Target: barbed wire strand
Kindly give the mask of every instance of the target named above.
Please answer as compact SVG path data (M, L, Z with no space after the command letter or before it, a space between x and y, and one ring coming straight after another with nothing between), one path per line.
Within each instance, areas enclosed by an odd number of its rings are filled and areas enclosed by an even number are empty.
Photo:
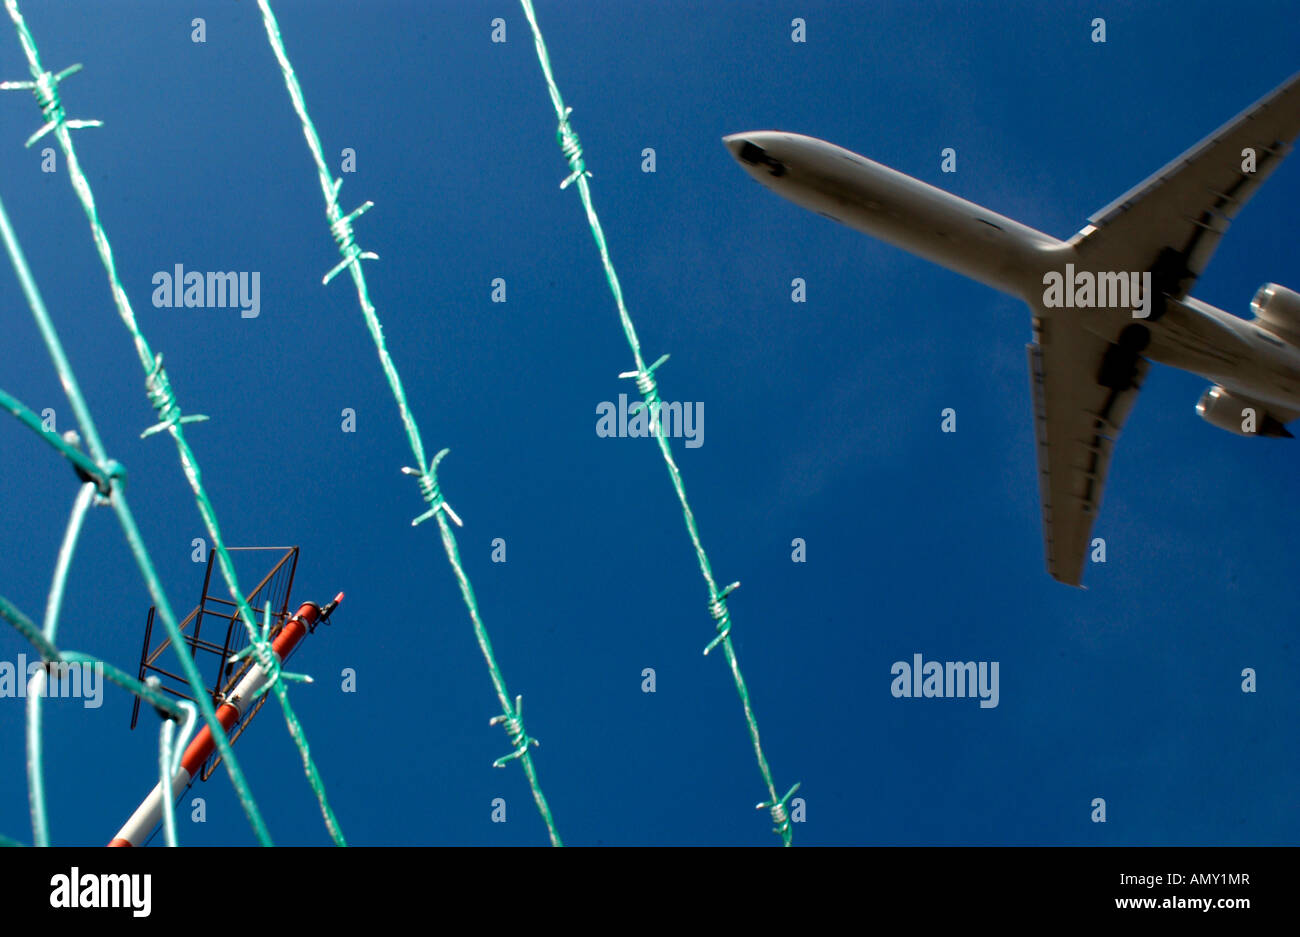
M378 313L371 301L360 260L379 259L375 253L362 250L356 243L352 222L374 204L369 201L345 216L337 203L343 179L330 176L317 130L307 111L304 95L286 51L277 20L267 0L258 0L269 43L282 72L286 87L316 167L332 235L343 259L322 278L325 285L346 268L352 276L363 316L376 348L381 365L396 404L418 468L402 468L403 473L417 477L420 493L430 508L411 523L415 526L433 517L439 526L442 541L473 625L476 639L487 666L503 713L490 719L490 725L503 724L514 751L493 763L499 767L514 759L522 763L536 806L546 825L552 846L563 845L551 811L541 788L529 748L541 744L524 730L519 697L512 703L476 600L475 594L460 557L457 542L449 520L462 527L462 521L448 505L439 488L436 467L449 451L443 448L431 462L426 462L426 451L399 374L387 350Z
M107 276L116 308L130 335L145 374L147 394L159 417L159 422L144 431L142 437L166 430L175 442L183 471L194 494L196 504L212 542L221 572L251 641L256 635L254 615L237 581L234 566L221 534L215 511L201 481L200 465L185 437L183 425L208 419L203 415L183 415L164 368L162 354L155 355L137 323L128 296L118 276L109 240L99 219L90 185L81 169L69 130L101 125L99 121L68 120L57 87L62 80L80 70L79 64L53 74L42 67L36 43L22 16L16 0L5 0L6 8L15 26L33 78L32 82L0 82L0 90L31 89L47 123L26 141L28 146L52 131L64 154L69 178L90 224L93 239ZM336 845L345 845L324 794L324 789L307 747L300 724L291 733L308 768L307 776ZM213 734L223 758L229 758L225 732L213 725ZM286 709L285 719L297 723L292 709ZM185 657L176 643L177 656Z
M134 558L174 648L184 648L185 644L176 619L130 511L124 491L125 469L107 455L74 373L67 359L4 207L0 199L0 235L53 362L91 456L96 475L106 492L107 501L115 511ZM184 676L194 694L201 714L212 731L215 743L226 762L227 770L241 804L259 841L271 845L269 834L224 732L218 721L204 682L191 656L178 651L177 656ZM77 466L69 443L22 416L32 412L5 393L2 398L18 406L8 408ZM26 636L49 658L55 646L34 628ZM44 803L43 778L39 769L34 778L37 790L30 795ZM40 745L39 732L35 744Z
M566 107L553 74L548 52L530 0L520 0L531 29L539 62L558 120L557 139L571 170L570 175L560 184L561 190L575 183L601 259L607 281L615 301L624 333L633 354L636 370L620 374L620 378L634 378L643 399L638 406L648 407L655 436L682 510L685 523L709 594L708 609L715 623L716 636L704 650L706 655L720 644L730 668L743 708L752 746L769 797L756 808L768 810L784 845L792 845L792 833L787 804L800 785L795 784L784 797L778 798L771 771L760 741L758 724L730 635L731 617L725 600L740 584L735 582L720 590L717 585L686 495L683 479L657 415L660 399L654 371L669 359L666 353L647 368L634 325L625 304L621 287L592 198L588 181L591 174L586 167L579 138L568 121L572 108Z

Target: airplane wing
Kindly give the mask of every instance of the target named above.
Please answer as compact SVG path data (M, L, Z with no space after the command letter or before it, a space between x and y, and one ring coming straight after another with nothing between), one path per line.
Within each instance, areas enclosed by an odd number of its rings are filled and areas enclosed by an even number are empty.
M1134 355L1131 372L1125 365L1118 381L1109 356L1115 355L1112 344L1086 331L1068 317L1041 318L1036 324L1038 342L1027 345L1030 370L1046 559L1049 573L1061 583L1080 586L1115 441L1133 405L1149 363ZM1119 387L1103 386L1099 378Z
M1157 295L1164 293L1176 299L1183 297L1204 269L1232 219L1280 163L1300 130L1300 72L1138 185L1089 218L1090 224L1070 239L1082 258L1104 257L1111 270L1151 270ZM1243 150L1248 147L1255 151L1256 164L1254 173L1243 173Z

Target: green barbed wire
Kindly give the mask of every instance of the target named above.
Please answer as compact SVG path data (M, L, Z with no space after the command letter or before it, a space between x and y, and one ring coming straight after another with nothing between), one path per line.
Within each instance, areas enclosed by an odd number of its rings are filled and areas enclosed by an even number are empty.
M338 821L325 796L323 782L309 754L309 745L290 703L284 681L310 683L314 681L310 675L285 672L273 650L271 628L271 606L269 602L264 606L264 620L257 638L230 659L236 661L249 657L255 658L267 676L266 681L253 695L249 705L273 689L282 708L289 733L302 755L303 766L309 782L321 805L326 826L332 838L340 845L345 845Z
M134 520L125 495L126 469L107 456L97 429L23 253L3 204L0 199L0 236L84 437L98 476L108 487L107 503L112 506L166 631L175 648L184 648L184 640L171 607ZM191 656L177 652L182 672L196 698L200 711L210 728L215 727L214 741L225 758L233 755L206 691L205 684ZM227 763L227 770L241 804L259 840L269 846L270 838L237 760ZM53 643L22 615L6 618L44 654L57 653ZM70 443L23 419L22 414L29 409L20 405L12 410L27 425L52 444L76 466ZM43 775L38 769L32 778L34 789L28 796L44 802ZM35 836L37 846L48 839L48 829L39 829ZM63 580L56 575L53 592L62 592ZM66 577L67 565L61 563L60 568ZM38 817L33 815L33 824L39 827Z
M109 474L101 471L100 467L72 442L51 431L44 429L42 420L33 411L0 388L0 406L9 412L25 425L32 429L70 462L79 473L83 473L92 480L100 493L106 495L110 493ZM120 464L112 463L110 470L122 475L125 471Z
M635 370L621 373L619 378L633 378L643 399L636 407L647 407L651 415L657 415L660 398L654 372L669 359L666 353L647 368L636 331L625 304L620 284L592 198L588 181L591 174L586 167L579 138L569 122L570 108L565 106L553 74L547 49L530 0L520 0L531 29L539 62L558 120L557 140L572 172L560 185L561 190L575 183L600 255L607 281L615 301L624 333L634 357ZM749 734L761 774L769 796L756 807L768 810L784 845L792 845L792 833L787 804L800 785L796 783L783 797L778 798L771 771L760 741L758 725L730 635L731 618L726 599L741 583L734 582L722 589L718 588L686 494L680 470L674 459L661 422L652 416L651 423L663 458L682 509L684 519L709 595L708 610L715 623L716 635L704 650L705 655L721 644L743 707Z
M331 232L343 259L322 277L325 285L346 268L352 276L363 316L376 347L381 366L395 400L417 468L403 467L402 472L416 477L421 495L430 508L411 522L414 527L432 518L437 521L444 548L473 624L474 632L503 712L491 719L489 725L503 725L514 751L493 763L500 768L512 759L521 761L536 805L546 825L552 846L563 845L540 784L529 748L541 744L525 731L521 710L521 696L511 700L463 563L451 523L464 526L441 493L436 469L449 450L440 450L431 462L426 461L426 451L399 374L387 350L378 313L372 303L360 260L378 259L375 253L362 250L356 243L351 222L374 205L369 200L345 216L339 206L338 198L343 179L332 177L327 166L319 136L307 110L303 93L285 48L279 27L268 0L258 0L269 43L281 70L292 103L317 169Z
M175 442L183 471L189 483L218 560L221 573L251 641L256 637L255 617L237 581L233 564L220 531L215 511L202 483L198 461L184 436L183 425L208 419L201 415L183 415L163 366L163 356L153 352L137 323L128 296L118 276L109 240L99 219L90 185L81 169L69 130L102 125L99 121L69 120L58 93L59 82L80 70L79 64L53 74L42 67L36 43L22 16L16 0L5 0L6 9L14 23L34 80L0 82L0 90L31 89L47 123L26 141L28 147L49 132L54 134L65 157L69 178L87 217L95 245L107 275L115 306L129 333L146 376L146 393L160 420L142 433L142 438L167 429ZM284 706L285 696L277 692L292 736L306 766L307 777L335 844L345 845L307 746L305 736L291 708ZM208 700L199 705L223 759L231 759L230 746ZM239 799L260 841L269 846L271 841L245 783ZM178 657L184 658L181 638L170 631ZM240 775L238 768L231 772L232 782Z
M169 718L182 719L187 718L188 701L172 699L156 687L133 678L110 663L90 654L67 650L61 651L51 643L24 613L3 596L0 596L0 617L9 623L40 652L43 663L88 664L102 667L106 679L139 697Z
M96 656L74 651L59 651L47 633L38 629L26 615L4 597L0 595L0 618L8 622L40 652L43 666L26 685L27 706L26 735L30 811L32 816L34 845L49 846L48 819L43 779L41 700L45 697L50 665L89 665L99 668L106 678L153 705L168 726L175 720L184 720L183 740L188 737L197 718L197 709L188 701L172 700L159 691L156 686L139 682ZM75 542L75 536L70 528L65 543ZM168 845L175 845L173 820L173 830ZM87 484L82 490L93 490L93 485Z

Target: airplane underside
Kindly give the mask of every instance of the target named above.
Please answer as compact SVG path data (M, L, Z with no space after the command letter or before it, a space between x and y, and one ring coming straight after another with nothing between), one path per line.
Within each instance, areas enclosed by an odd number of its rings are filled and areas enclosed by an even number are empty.
M1240 436L1290 437L1284 424L1300 417L1300 294L1267 282L1251 301L1252 319L1239 318L1188 295L1234 217L1283 159L1300 130L1300 78L1298 74L1091 217L1087 225L1065 242L828 142L777 130L725 136L724 145L755 180L799 205L1024 300L1030 306L1034 339L1028 348L1047 567L1055 579L1078 587L1114 446L1153 360L1205 377L1212 384L1196 405L1196 413L1214 426Z

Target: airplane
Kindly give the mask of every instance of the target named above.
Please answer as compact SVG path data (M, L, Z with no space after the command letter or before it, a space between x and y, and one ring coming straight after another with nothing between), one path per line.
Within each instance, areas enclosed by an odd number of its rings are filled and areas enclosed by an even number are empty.
M727 149L752 177L785 199L1026 301L1032 312L1033 341L1027 345L1047 571L1059 582L1082 588L1083 570L1114 446L1153 360L1190 372L1211 382L1195 408L1213 426L1246 436L1292 437L1284 424L1300 417L1300 293L1270 282L1259 288L1251 302L1252 319L1240 318L1188 295L1234 217L1283 159L1300 130L1300 77L1299 73L1095 214L1065 242L823 140L778 130L737 133L722 138Z

